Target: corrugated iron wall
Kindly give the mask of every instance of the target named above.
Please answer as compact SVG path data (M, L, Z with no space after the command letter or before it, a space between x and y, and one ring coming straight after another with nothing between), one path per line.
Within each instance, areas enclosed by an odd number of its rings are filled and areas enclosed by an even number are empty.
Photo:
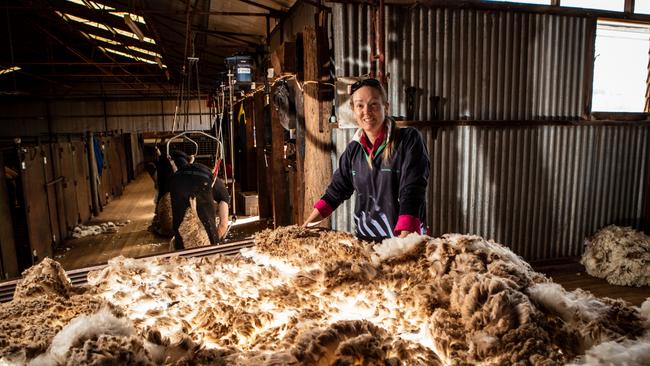
M507 245L530 261L581 255L585 237L609 223L639 226L642 214L644 172L649 153L650 127L628 126L512 125L502 126L462 126L426 127L420 129L426 139L431 159L431 173L427 195L428 223L434 236L449 232L474 233ZM502 121L553 120L564 121L580 119L585 103L584 87L588 74L584 66L591 48L595 21L586 18L505 11L386 6L386 68L390 72L389 94L392 115L407 116L405 87L416 87L415 120L485 120ZM358 4L333 4L334 47L337 76L358 76L369 73L370 6ZM333 226L339 230L352 231L353 198L334 211ZM336 151L334 166L353 133L353 129L335 129L333 135Z
M649 154L650 127L628 126L544 126L510 127L449 126L437 128L426 127L421 130L426 140L431 160L431 172L427 197L427 221L433 236L451 232L477 234L507 245L528 260L548 259L581 255L584 238L605 225L612 223L639 226L642 215L642 199L644 171ZM339 230L352 231L353 198L334 211L333 226ZM353 129L337 129L334 133L338 156L342 152L353 133Z
M590 36L595 28L595 21L582 17L502 11L392 6L386 6L385 37L386 69L390 74L388 91L393 115L419 120L490 120L577 119L582 115L584 102L583 87L586 72L583 67L591 40ZM372 30L370 6L358 4L333 4L334 44L337 76L359 76L370 72L370 34ZM406 88L415 88L414 115L407 115Z

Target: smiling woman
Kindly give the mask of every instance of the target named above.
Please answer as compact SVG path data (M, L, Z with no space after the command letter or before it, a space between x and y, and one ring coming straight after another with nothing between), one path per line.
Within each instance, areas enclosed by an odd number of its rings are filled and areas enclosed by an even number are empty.
M354 216L356 236L366 240L377 241L396 236L404 236L412 232L425 233L425 193L429 171L428 153L419 132L412 128L397 128L394 121L387 116L389 104L385 90L377 79L362 79L353 84L350 89L352 110L359 128L340 159L339 165L325 194L315 205L314 210L302 226L311 226L315 222L327 217L344 201L350 198L353 192L357 193Z

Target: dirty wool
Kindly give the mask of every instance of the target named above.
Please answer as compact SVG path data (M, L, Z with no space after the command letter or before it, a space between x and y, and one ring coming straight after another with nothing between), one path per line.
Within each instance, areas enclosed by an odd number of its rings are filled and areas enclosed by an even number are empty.
M582 290L569 292L534 270L508 248L477 236L451 234L438 238L414 235L377 244L362 242L348 234L290 226L258 233L255 246L231 257L129 259L117 256L103 269L89 274L87 286L74 289L56 261L46 260L26 273L12 302L0 305L0 364L89 365L111 364L140 365L489 365L501 364L544 365L582 364L591 360L620 360L617 350L628 347L642 352L648 348L650 300L638 308L619 300L598 298ZM646 358L627 357L628 365L641 365Z

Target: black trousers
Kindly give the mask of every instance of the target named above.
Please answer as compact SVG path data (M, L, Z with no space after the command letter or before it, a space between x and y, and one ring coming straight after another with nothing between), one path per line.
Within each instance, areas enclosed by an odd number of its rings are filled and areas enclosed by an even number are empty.
M195 196L197 207L197 214L206 231L211 244L215 244L219 241L216 226L216 213L213 203L211 181L201 176L178 173L172 177L170 187L173 227L175 238L175 250L184 249L184 244L178 230L186 213L186 210L190 208L190 198Z

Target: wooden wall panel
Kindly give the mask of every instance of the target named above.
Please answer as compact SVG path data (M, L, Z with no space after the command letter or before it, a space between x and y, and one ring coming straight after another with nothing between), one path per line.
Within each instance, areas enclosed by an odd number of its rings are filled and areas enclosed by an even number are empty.
M44 169L44 162L40 147L25 148L21 158L23 165L21 171L22 185L25 201L25 209L27 220L27 228L33 259L39 260L47 256L52 256L52 234L49 225L43 225L49 222L49 215L47 202L44 198L46 195Z
M116 137L111 136L106 138L107 145L105 157L107 155L108 164L110 172L110 179L111 191L113 196L120 196L123 190L122 179L122 171L119 154L118 155L119 144Z
M19 276L18 263L15 246L14 237L13 226L6 182L4 171L4 161L3 156L0 152L0 172L4 172L0 176L0 278L7 278Z
M64 205L65 213L66 228L68 232L73 230L78 223L79 216L76 189L74 184L75 176L74 167L75 165L72 150L72 146L70 142L59 142L58 147L58 154L60 170L63 180L63 191L64 201L60 204Z
M90 186L87 144L83 141L72 141L72 150L74 161L74 167L75 173L74 184L77 195L77 200L79 219L81 223L85 223L89 221L91 217L91 205Z
M52 233L54 244L58 244L65 238L66 232L64 214L64 208L59 204L63 199L62 181L55 182L59 176L56 167L57 163L52 157L52 152L58 149L58 144L42 144L41 148L44 155L44 171L46 186L46 197L48 208L50 228ZM58 189L60 196L57 196L57 189ZM46 184L50 182L52 184Z
M105 137L96 136L102 144L103 162L102 173L100 178L99 191L99 196L100 204L103 208L108 202L108 198L112 196L111 183L111 177L108 160L108 155L109 145L110 145Z
M120 135L113 138L116 143L117 152L119 159L119 164L121 171L121 181L123 188L127 185L129 180L128 177L128 166L125 141L123 135Z

